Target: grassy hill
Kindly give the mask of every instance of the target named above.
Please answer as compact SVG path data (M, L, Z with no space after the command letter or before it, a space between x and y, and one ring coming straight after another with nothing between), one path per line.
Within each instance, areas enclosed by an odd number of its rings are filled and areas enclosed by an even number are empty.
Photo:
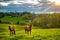
M17 22L24 23L25 23L25 24L29 22L29 21L26 20L22 17L14 17L6 16L0 19L2 20L0 21L4 22L8 22L12 24L17 24Z
M20 17L14 17L6 16L1 19L3 22L9 21L8 22L16 23L18 21L22 21L22 18Z

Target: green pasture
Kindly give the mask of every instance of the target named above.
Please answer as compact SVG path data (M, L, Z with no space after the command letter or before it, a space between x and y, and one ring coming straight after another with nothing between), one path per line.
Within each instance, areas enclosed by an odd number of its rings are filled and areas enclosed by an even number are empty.
M21 26L23 25L14 25L16 30L16 36L10 36L8 26L11 24L0 24L0 40L60 40L60 28L47 29L43 29L36 27L35 28L33 25L31 34L32 35L26 34L25 35L24 28L26 25Z
M14 17L6 16L2 18L1 17L2 22L8 22L15 23L19 21L24 21L22 17Z

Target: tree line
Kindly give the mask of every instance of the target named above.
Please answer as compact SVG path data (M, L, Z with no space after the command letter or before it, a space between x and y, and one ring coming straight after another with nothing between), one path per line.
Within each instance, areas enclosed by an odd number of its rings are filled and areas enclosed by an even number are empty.
M26 22L30 23L28 22L32 20L34 26L40 27L43 28L60 28L60 13L47 14L36 14L28 12L14 12L16 13L12 12L8 12L6 13L0 12L0 18L2 18L6 16L15 17L22 17L23 19L21 22L17 21L16 24L26 24ZM0 23L3 23L1 21L0 19ZM9 24L9 22L5 22L8 24ZM23 22L24 19L25 22Z

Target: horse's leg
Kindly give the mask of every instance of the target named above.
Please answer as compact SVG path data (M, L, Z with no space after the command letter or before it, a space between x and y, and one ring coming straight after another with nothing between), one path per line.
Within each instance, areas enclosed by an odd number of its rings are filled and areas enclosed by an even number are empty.
M25 29L25 33L26 35L26 31Z
M11 32L10 30L10 34L11 36Z
M14 31L14 35L16 35L15 29Z
M14 35L14 31L12 31L12 35Z
M29 31L27 31L27 34L29 34Z
M12 31L10 29L10 35L12 35Z

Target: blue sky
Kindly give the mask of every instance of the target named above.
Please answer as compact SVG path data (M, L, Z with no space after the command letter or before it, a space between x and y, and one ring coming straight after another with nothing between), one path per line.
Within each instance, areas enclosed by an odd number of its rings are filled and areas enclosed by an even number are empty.
M40 13L51 12L60 12L60 6L53 5L55 4L47 0L0 0L0 11L3 12L11 12L9 11L16 12L14 11L21 12L25 12L23 11L30 12Z

